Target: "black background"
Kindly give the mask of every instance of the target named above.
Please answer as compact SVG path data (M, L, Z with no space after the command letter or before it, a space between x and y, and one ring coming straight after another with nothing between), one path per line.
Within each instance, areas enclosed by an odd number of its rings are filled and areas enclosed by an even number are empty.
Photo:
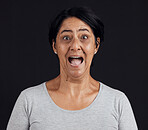
M23 89L36 85L53 78L59 74L59 68L58 61L48 42L48 22L60 11L68 7L85 5L91 7L94 11L102 20L105 26L105 39L94 59L94 64L91 70L92 77L112 87L122 91L126 94L130 101L132 106L139 129L140 130L147 130L148 107L147 80L148 76L146 76L147 72L147 53L146 55L148 40L148 16L147 11L148 5L146 1L134 0L88 0L90 1L82 0L58 0L51 1L49 0L16 0L12 1L0 0L0 22L1 20L0 29L1 33L0 34L0 99L1 103L0 110L0 130L6 129L6 126L15 102L18 96Z

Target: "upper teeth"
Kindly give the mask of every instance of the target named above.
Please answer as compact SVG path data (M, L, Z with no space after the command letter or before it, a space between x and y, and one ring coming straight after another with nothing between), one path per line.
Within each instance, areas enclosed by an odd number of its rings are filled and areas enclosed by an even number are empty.
M75 56L71 56L71 58L79 58L81 57Z

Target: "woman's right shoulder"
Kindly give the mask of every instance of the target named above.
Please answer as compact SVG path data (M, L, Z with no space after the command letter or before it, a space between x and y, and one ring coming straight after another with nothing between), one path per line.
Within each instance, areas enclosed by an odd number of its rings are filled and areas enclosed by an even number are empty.
M21 91L20 95L23 95L27 97L33 97L37 95L38 96L42 95L44 92L44 86L45 82L42 83L31 87L29 87Z

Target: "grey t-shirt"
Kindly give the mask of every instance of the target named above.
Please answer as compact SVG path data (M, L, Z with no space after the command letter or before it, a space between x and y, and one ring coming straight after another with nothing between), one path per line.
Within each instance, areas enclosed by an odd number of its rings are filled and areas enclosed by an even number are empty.
M45 82L41 84L33 87L31 87L22 91L17 100L14 107L10 118L7 126L7 130L138 130L132 109L128 99L127 98L124 93L118 90L112 88L100 82L100 89L98 94L92 103L87 107L83 109L79 110L66 110L61 108L57 105L54 102L48 93L45 83Z

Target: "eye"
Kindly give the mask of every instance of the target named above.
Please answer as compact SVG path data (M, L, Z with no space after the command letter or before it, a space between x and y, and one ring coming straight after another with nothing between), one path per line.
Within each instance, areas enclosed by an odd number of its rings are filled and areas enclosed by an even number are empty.
M82 35L81 39L87 39L89 38L85 35Z
M70 40L70 37L66 36L64 36L63 39L66 40Z

